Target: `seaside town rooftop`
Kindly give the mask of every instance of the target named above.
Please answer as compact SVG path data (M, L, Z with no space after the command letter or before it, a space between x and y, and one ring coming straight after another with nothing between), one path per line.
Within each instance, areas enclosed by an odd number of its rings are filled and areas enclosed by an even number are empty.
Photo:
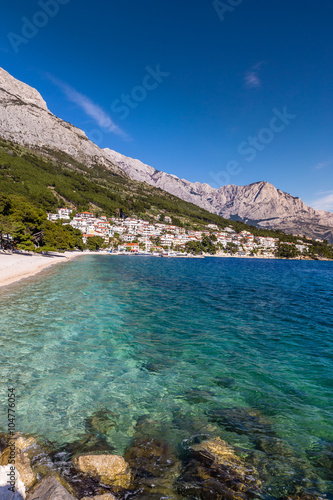
M48 214L48 220L55 222L60 221L65 225L70 224L73 228L81 231L83 242L87 243L88 239L97 236L102 238L105 246L114 251L129 253L144 251L159 252L163 253L172 250L180 252L192 251L204 242L209 241L211 252L219 256L227 253L237 256L274 256L280 239L272 237L254 235L249 231L244 230L237 233L231 225L221 228L214 224L209 224L199 229L194 227L190 228L175 225L170 217L164 215L162 223L160 214L152 221L134 217L107 217L103 215L95 215L92 211L75 212L71 209L61 208L58 213ZM300 255L307 251L309 244L301 240L295 246ZM285 245L294 245L292 242Z

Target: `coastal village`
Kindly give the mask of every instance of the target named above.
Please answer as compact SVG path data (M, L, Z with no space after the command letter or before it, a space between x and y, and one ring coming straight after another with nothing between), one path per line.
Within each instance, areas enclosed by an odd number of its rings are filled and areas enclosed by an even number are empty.
M130 255L151 254L157 256L165 256L184 257L196 252L188 252L189 248L195 249L195 245L188 245L192 242L201 244L205 237L215 248L209 253L219 256L231 255L236 256L249 256L274 257L278 244L279 238L256 236L247 231L242 231L238 234L230 225L222 229L214 224L209 224L201 230L186 229L172 224L172 218L166 215L158 215L153 223L148 221L132 217L125 218L100 216L96 217L93 212L82 212L74 213L70 208L59 208L58 213L48 214L48 221L61 221L64 226L68 224L82 232L83 243L87 243L88 239L97 236L102 238L105 246L113 253ZM309 245L301 240L295 246L301 255L305 252Z

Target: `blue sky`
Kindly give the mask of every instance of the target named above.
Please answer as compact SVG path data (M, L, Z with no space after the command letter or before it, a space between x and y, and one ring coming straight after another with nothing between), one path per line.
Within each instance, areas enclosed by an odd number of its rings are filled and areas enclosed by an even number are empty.
M94 142L140 160L156 168L192 181L206 182L215 187L225 184L241 185L264 180L316 207L333 211L333 69L332 65L333 41L332 31L333 5L332 0L201 0L183 1L131 0L100 0L96 2L77 0L12 0L1 5L0 65L14 76L39 90L53 113L83 129Z

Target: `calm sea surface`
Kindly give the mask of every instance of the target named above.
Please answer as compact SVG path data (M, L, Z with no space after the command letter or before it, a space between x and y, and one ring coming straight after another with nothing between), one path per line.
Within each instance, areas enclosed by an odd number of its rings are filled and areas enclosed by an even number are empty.
M274 436L274 458L265 489L277 498L293 484L302 484L333 498L333 296L333 262L321 262L236 259L165 259L98 255L81 257L69 263L52 268L41 275L4 289L0 294L1 357L0 372L2 389L1 404L6 411L7 385L15 385L17 394L17 429L24 433L35 433L62 446L86 435L89 416L109 411L115 415L116 425L107 431L107 441L122 455L133 438L137 421L145 414L158 423L160 434L175 447L182 448L199 434L217 436L269 461L272 453L264 439L258 439L257 421L264 423L260 433ZM4 431L6 418L3 410L1 421Z

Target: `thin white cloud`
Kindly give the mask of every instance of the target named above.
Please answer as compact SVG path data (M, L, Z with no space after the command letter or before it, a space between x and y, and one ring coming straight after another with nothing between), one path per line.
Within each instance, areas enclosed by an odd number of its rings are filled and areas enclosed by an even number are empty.
M313 208L318 210L333 211L333 190L331 191L326 191L317 193L317 198L310 204Z
M66 96L68 100L76 104L89 116L102 128L121 137L126 140L129 139L127 135L120 127L116 125L112 119L100 106L95 103L89 98L83 94L79 92L72 87L66 83L56 78L51 75L47 75L49 80L62 90L62 91Z
M327 161L318 163L315 165L315 169L320 169L325 168L332 165L333 164L333 160L331 160Z
M258 76L255 72L249 71L251 72L247 72L245 76L245 83L248 88L257 88L261 86L261 81Z
M259 62L248 70L245 74L244 78L245 86L248 88L257 88L261 87L261 80L259 76L259 71L263 63L263 61Z

